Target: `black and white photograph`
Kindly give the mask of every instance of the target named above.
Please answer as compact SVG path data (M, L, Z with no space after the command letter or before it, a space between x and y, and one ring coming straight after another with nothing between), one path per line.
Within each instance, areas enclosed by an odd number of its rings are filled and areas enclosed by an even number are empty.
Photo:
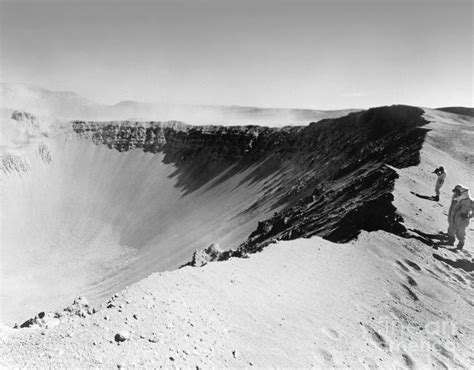
M473 0L0 0L0 368L10 369L474 369L474 5Z

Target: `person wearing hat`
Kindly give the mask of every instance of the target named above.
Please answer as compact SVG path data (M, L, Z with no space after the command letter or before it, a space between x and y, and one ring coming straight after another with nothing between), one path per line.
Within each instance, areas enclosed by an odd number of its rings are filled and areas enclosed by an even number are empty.
M446 174L447 174L443 166L440 166L433 171L437 176L437 178L435 188L435 197L432 199L439 202L440 190L444 183L446 178Z
M458 239L457 249L462 249L465 243L466 231L474 211L474 200L470 198L469 189L459 184L454 187L453 192L452 199L448 214L448 242L450 245L454 245L455 239Z

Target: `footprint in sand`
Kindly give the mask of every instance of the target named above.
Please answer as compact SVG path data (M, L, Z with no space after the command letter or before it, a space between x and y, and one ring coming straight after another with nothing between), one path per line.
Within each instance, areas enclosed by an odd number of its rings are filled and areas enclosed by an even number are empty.
M432 367L438 369L444 369L448 370L449 369L447 365L441 360L434 356L433 355L433 360Z
M374 307L372 306L370 306L361 302L357 303L355 303L355 306L358 311L366 313L374 314L375 312Z
M325 327L320 330L325 336L334 341L339 340L339 333L335 330L331 328L327 328Z
M414 369L416 368L415 363L412 357L405 353L402 353L402 358L404 363L406 367L410 369Z
M434 277L436 278L440 278L440 276L431 270L430 269L426 269L426 271Z
M452 275L460 282L464 284L466 284L467 283L465 279L461 276L454 272L453 273Z
M472 254L468 251L465 249L461 250L460 253L461 253L465 256L469 258L471 258L471 263L472 261Z
M388 292L386 292L386 294L388 297L393 299L398 302L400 301L400 297L396 292L392 291Z
M400 266L405 272L409 272L409 270L402 262L397 260L396 262L398 266Z
M409 321L409 320L408 316L395 306L390 306L389 311L391 315L401 323L403 324L407 324Z
M418 285L416 281L413 277L406 273L410 271L405 267L404 272L399 269L397 264L397 269L396 267L395 272L401 280L406 280L410 286L416 286Z
M366 332L369 336L373 343L385 352L390 353L390 350L389 345L383 336L375 330L375 329L368 325L364 325Z
M449 350L439 343L432 343L432 348L433 348L442 356L448 359L453 360L453 353Z
M405 284L401 284L404 289L405 289L408 294L409 297L414 301L419 301L419 299L417 295L407 286Z
M421 271L421 267L417 264L416 263L406 259L404 260L406 264L407 264L411 267L417 271Z
M441 268L436 265L435 266L436 270L442 274L446 277L449 278L451 277L451 275L447 273L444 269ZM448 269L451 267L448 265L443 265L441 266L445 266L446 269Z
M380 368L380 364L378 364L374 358L366 357L359 357L358 360L363 369L371 370Z
M408 282L410 286L416 286L418 285L416 281L409 275L406 276Z
M456 351L453 344L448 342L447 344L451 344L453 348L453 351L449 350L446 346L439 343L431 342L431 346L434 350L435 354L433 354L433 358L437 365L440 365L437 367L450 368L459 368L463 367L461 363L458 362L455 355Z
M328 351L324 349L319 349L318 351L325 363L326 363L327 367L332 367L332 368L336 367L336 365L334 361L334 356Z
M463 300L471 306L474 307L474 301L469 299L470 298L463 297Z

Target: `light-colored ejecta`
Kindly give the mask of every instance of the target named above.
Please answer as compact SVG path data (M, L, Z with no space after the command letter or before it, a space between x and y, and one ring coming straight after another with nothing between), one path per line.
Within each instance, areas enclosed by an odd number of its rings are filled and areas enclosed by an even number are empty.
M29 136L28 142L4 149L1 179L1 228L2 322L10 324L36 313L37 309L48 310L66 305L80 293L94 303L153 272L176 268L190 259L194 250L204 248L216 241L225 249L237 246L256 226L254 217L243 211L249 208L262 191L265 179L251 183L243 181L256 167L250 167L229 177L222 173L206 183L197 185L192 177L182 177L174 163L163 163L163 153L148 153L138 148L122 152L80 137L73 132L69 126L35 137ZM270 212L268 203L259 213L263 216Z

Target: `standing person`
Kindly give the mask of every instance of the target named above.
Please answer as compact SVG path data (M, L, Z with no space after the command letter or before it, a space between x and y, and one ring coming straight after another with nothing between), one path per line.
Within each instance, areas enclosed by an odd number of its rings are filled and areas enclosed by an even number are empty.
M456 185L454 189L451 203L448 214L448 241L450 245L454 244L456 237L458 241L457 249L461 249L464 247L466 234L466 230L474 211L474 200L470 198L469 189L461 185Z
M444 183L446 178L446 174L447 174L443 166L440 166L433 171L437 176L437 178L435 188L435 197L433 198L435 201L439 201L440 191L440 190Z

